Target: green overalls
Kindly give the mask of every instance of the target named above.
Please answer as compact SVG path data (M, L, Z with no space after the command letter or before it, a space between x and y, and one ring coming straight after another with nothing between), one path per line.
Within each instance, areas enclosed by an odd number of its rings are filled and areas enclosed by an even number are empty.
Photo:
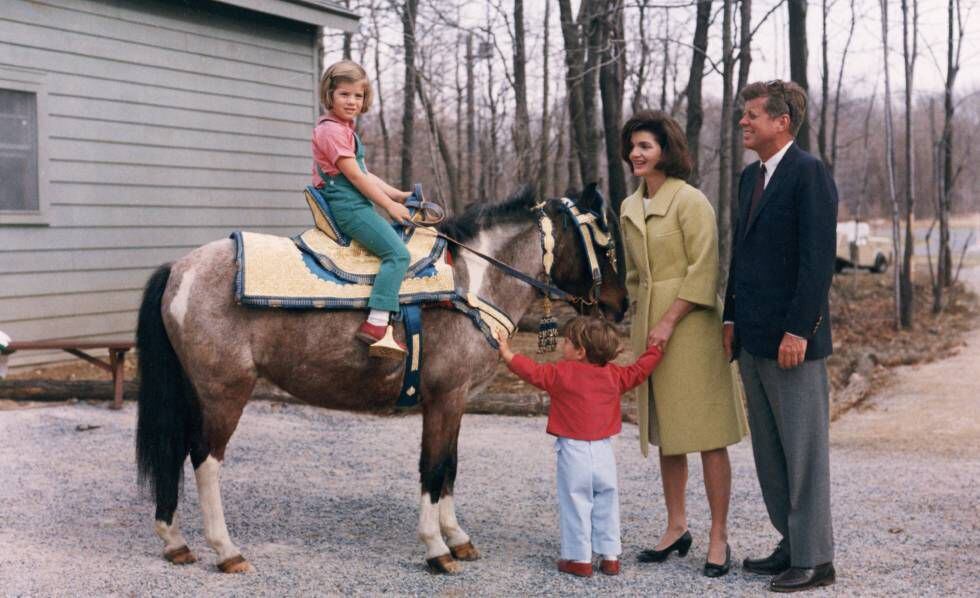
M328 202L335 220L343 234L357 241L382 260L368 303L369 308L395 312L399 311L398 293L409 265L410 257L407 247L390 223L375 211L374 206L342 173L327 175L317 166L318 171L325 184L321 192ZM362 143L355 133L355 158L361 170L367 173Z

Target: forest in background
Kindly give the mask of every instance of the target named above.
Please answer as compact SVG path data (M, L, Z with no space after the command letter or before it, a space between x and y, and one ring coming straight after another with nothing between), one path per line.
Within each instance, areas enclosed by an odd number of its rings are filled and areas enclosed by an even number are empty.
M914 219L936 219L934 266L930 264L935 312L943 308L943 289L952 284L956 251L949 241L949 215L979 210L980 171L970 167L980 128L980 89L957 86L957 76L978 56L962 52L976 0L577 0L340 0L362 17L359 33L324 36L324 66L345 56L363 64L376 92L374 106L358 122L371 170L402 188L421 181L433 196L457 213L470 203L500 200L527 182L543 195L556 196L598 180L615 210L636 185L620 157L619 128L632 113L643 108L665 109L684 126L698 166L692 180L716 207L723 263L727 262L737 174L756 156L741 149L737 90L755 79L752 58L766 60L809 91L808 118L796 141L824 160L834 173L841 199L841 218L890 218L896 253L896 321L907 324L912 316L912 226ZM926 70L941 86L916 88ZM764 27L777 31L761 43Z

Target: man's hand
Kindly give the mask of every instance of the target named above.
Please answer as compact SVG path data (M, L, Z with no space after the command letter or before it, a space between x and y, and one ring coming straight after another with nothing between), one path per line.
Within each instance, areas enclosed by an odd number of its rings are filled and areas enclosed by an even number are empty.
M803 363L805 356L807 345L807 340L785 332L778 350L778 364L781 369L791 369Z
M498 342L498 352L505 362L509 364L516 354L510 349L509 340L506 334L501 332L496 335L496 338Z
M725 323L723 327L723 345L727 359L731 362L733 355L733 347L734 327L734 323Z

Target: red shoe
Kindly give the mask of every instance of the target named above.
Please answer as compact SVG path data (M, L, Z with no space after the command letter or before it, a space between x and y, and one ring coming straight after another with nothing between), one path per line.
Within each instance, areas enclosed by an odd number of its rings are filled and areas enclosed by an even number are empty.
M404 359L407 352L405 345L394 339L391 325L383 326L375 325L365 320L357 330L355 337L359 340L369 345L369 355L373 357L380 357L394 359Z
M557 567L560 572L582 577L591 577L593 573L592 563L582 563L570 560L562 559L557 562Z
M613 576L620 574L620 560L609 560L603 559L600 563L600 570L603 574Z

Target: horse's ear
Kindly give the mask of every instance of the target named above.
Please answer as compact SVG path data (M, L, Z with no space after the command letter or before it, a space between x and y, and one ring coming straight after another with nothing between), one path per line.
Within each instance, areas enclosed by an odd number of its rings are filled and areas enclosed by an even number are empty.
M598 187L598 183L592 182L585 187L575 202L580 211L589 211L599 216L605 225L606 211L606 203Z

